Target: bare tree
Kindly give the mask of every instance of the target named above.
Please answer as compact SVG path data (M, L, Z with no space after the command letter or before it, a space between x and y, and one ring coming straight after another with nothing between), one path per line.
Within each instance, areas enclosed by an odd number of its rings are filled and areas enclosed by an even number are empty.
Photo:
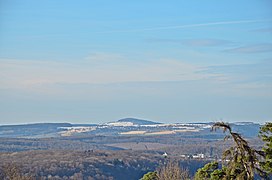
M157 172L158 180L183 180L190 179L188 170L186 169L180 168L179 164L176 162L169 162L164 166L158 169Z
M32 176L28 175L24 175L22 174L21 169L20 167L13 163L9 163L5 165L3 165L0 169L0 179L7 180L34 180L34 178Z

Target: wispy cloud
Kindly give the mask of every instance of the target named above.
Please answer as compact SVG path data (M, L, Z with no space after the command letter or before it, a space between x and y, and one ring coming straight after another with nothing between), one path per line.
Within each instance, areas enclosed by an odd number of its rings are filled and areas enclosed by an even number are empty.
M152 43L174 43L184 45L196 47L204 47L219 46L231 44L232 42L224 40L218 39L184 39L179 40L177 39L170 39L155 38L151 38L146 40L146 41Z
M263 29L257 29L253 31L255 32L268 33L272 33L272 28L261 28Z
M120 30L116 30L108 31L96 32L99 33L117 33L134 32L141 32L148 31L163 30L180 29L192 28L199 27L215 26L220 25L240 24L257 23L265 22L269 22L272 21L272 20L240 20L238 21L222 21L216 22L200 23L183 25L169 26L154 27L144 28L134 29L130 29L124 30L126 29Z
M65 92L68 97L70 92L77 95L82 94L87 95L91 93L94 98L97 94L101 94L100 99L106 94L111 95L110 91L108 87L119 87L123 84L130 84L131 90L134 83L140 84L145 88L154 83L163 84L166 88L168 83L172 82L189 83L195 83L199 90L204 88L206 83L211 83L215 89L210 91L217 91L220 93L227 93L226 88L219 88L222 87L237 88L237 94L238 90L242 95L246 90L246 86L256 90L257 95L260 89L261 94L265 94L261 89L271 90L271 64L247 64L219 66L202 66L188 63L179 59L167 59L167 58L143 61L133 61L121 54L93 53L84 60L75 63L46 61L32 61L4 59L0 60L0 90L15 90L40 93L45 94L56 94L60 95ZM151 90L157 89L152 86ZM142 88L144 94L146 89ZM239 87L243 87L241 91ZM149 93L152 91L148 89Z
M226 82L229 86L227 90L223 90L222 93L226 92L232 94L238 94L241 96L245 95L249 95L261 97L272 97L272 67L272 63L268 61L263 61L265 62L246 64L221 65L215 66L209 66L204 70L199 73L205 73L212 74L210 73L219 74L223 74L224 77L226 77Z
M25 61L15 60L0 60L1 65L0 68L0 83L2 89L12 88L19 89L32 89L37 86L49 84L68 83L106 84L113 83L136 82L148 82L153 81L157 82L162 81L175 81L198 80L216 76L203 73L204 74L195 73L202 69L202 67L198 66L178 60L172 59L160 59L142 62L127 60L120 55L110 54L102 54L98 55L92 55L86 59L88 61L80 61L75 64L71 63L57 62ZM112 62L110 63L104 63L106 62Z
M238 53L246 53L244 54L251 53L259 53L272 52L272 44L270 43L264 43L260 44L256 44L243 46L231 49L226 50L225 52Z
M271 87L272 83L272 63L268 61L263 61L265 62L246 64L237 64L229 65L211 66L207 67L207 69L201 72L210 73L214 73L216 74L221 73L225 75L230 78L231 82L236 83L259 83L263 85L266 84L270 84Z

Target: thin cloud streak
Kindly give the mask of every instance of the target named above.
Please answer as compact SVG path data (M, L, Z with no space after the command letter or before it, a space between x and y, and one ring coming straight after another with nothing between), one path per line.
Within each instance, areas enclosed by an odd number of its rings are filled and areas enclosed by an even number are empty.
M263 43L261 44L257 44L244 46L231 49L225 50L225 52L236 53L250 54L251 53L261 53L272 52L272 44L270 43Z
M271 22L272 20L242 20L238 21L226 21L214 22L206 23L190 24L186 25L172 26L154 27L150 28L134 29L126 30L116 30L112 31L96 32L99 33L116 33L133 32L142 32L146 31L161 30L177 29L181 29L197 27L201 27L212 26L220 25L237 24L241 24L254 23L267 22Z
M261 28L263 29L258 29L252 31L254 32L267 33L272 33L272 28Z
M219 46L231 44L233 44L234 43L226 40L218 39L179 39L181 40L175 39L170 39L154 38L151 38L146 40L146 41L152 43L173 43L177 44L186 45L194 47L204 47Z

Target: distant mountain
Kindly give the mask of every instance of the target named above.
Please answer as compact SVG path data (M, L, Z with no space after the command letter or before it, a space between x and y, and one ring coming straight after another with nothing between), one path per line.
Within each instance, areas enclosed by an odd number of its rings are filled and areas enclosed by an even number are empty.
M134 118L123 118L125 119L121 119L116 122L124 122L133 123L135 125L149 125L158 124L162 124L160 123L147 120L138 119Z
M13 125L6 125L0 126L0 137L29 137L33 138L46 137L52 137L56 136L59 131L59 127L72 127L72 124L68 123L36 123L34 124Z
M32 124L27 124L11 125L4 125L0 126L2 128L8 129L10 128L14 129L15 128L42 128L42 129L44 128L48 128L63 127L61 126L65 127L69 127L73 125L69 123L34 123Z
M210 129L213 123L188 123L164 124L147 120L140 119L134 118L125 118L118 120L103 124L81 124L59 123L38 123L34 124L14 125L6 125L0 126L0 138L23 138L45 138L52 137L71 136L91 134L92 135L120 135L127 134L131 135L134 133L143 135L147 133L155 135L168 133L172 134L183 133L190 133L194 136L198 135L203 136L204 134L208 136L213 136L217 134L211 134ZM230 123L231 126L234 132L238 132L244 137L257 137L260 128L260 124L249 122L240 122L236 123ZM219 135L223 135L221 131L218 131Z

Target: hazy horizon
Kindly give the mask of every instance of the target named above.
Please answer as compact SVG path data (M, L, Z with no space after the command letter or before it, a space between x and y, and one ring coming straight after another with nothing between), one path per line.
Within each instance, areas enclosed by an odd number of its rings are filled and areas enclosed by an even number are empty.
M120 120L127 119L131 119L143 120L150 121L158 123L166 124L170 123L169 124L181 123L179 124L185 123L183 124L198 123L211 123L222 122L222 121L226 123L256 123L262 125L266 123L267 122L259 123L261 122L247 121L225 121L221 119L222 120L208 121L189 121L191 122L183 121L185 122L179 121L174 121L176 122L170 121L156 121L156 120L133 117L126 117L122 118L109 121L104 122L92 123L88 123L87 121L84 123L79 123L81 122L75 123L67 121L60 121L44 122L36 121L38 122L32 121L34 122L18 123L4 124L0 124L0 126L18 125L22 125L39 124L46 124L57 123L55 124L62 123L73 124L78 125L76 124L85 125L83 124L88 125L92 124L97 125L101 125L107 123L116 122Z
M0 2L0 124L21 124L41 122L67 122L76 124L85 123L102 123L116 120L126 117L133 117L167 123L182 122L213 122L217 121L236 122L248 121L262 123L272 121L272 3L268 0L236 1L232 0L190 1L181 0L167 1L155 0L145 1L95 0L63 1L8 0Z

